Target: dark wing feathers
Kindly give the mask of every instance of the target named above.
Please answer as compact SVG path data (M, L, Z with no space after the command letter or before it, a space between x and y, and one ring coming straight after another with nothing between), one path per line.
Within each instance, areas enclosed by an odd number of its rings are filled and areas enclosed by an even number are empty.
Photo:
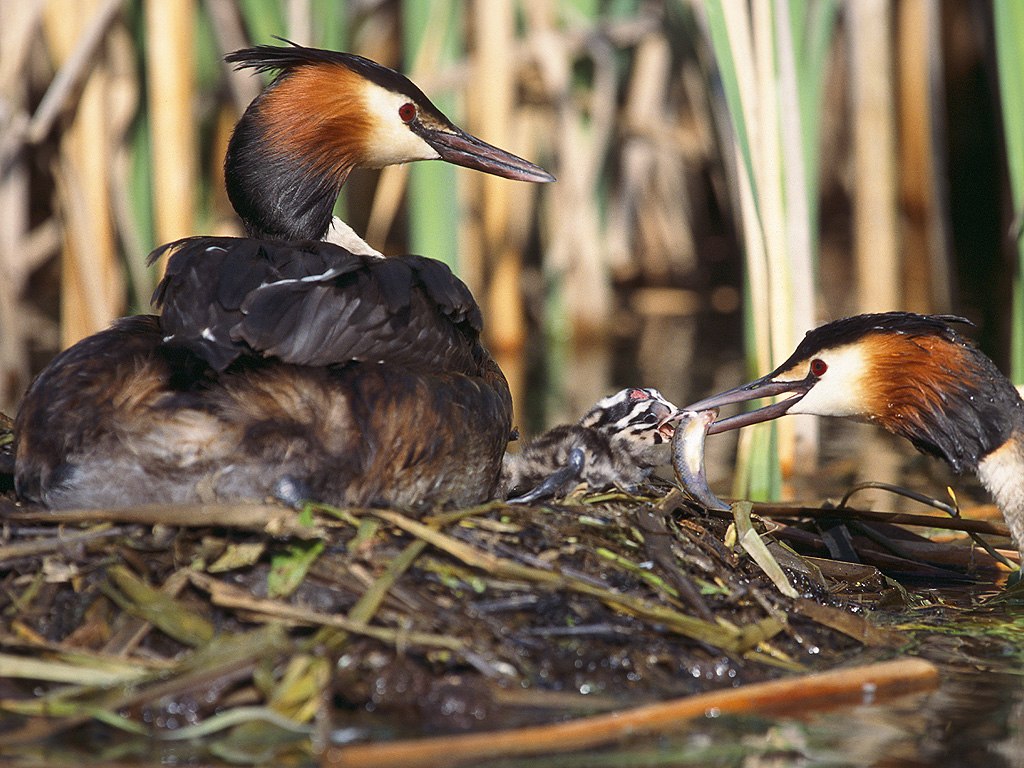
M150 259L170 251L166 273L153 298L162 309L161 322L167 344L189 348L219 371L246 355L267 356L300 365L333 365L355 360L466 370L477 364L476 350L481 326L480 311L467 287L442 263L420 257L379 258L353 254L338 246L321 242L271 242L245 238L190 238L159 249Z
M220 279L216 282L217 292L217 302L222 306L233 309L239 308L247 295L257 286L262 279L273 279L280 274L267 260L263 251L256 240L239 242L238 247L229 247L221 258L221 262L217 270ZM199 270L193 269L193 273L199 275Z
M458 280L453 280L450 271L446 265L435 260L417 256L411 256L407 259L413 264L418 276L428 295L446 315L450 316L454 322L467 322L478 332L482 331L482 316L478 306L465 284Z
M375 286L379 295L379 303L388 308L389 312L396 313L408 307L411 301L411 291L414 277L412 268L407 262L401 259L384 259L371 266Z

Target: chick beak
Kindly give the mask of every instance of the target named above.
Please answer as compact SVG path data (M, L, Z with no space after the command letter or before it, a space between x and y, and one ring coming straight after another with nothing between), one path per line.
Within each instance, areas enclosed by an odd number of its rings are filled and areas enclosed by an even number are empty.
M685 411L702 411L737 403L741 403L782 394L793 395L787 399L760 408L715 421L708 430L708 434L715 434L774 419L786 414L813 386L815 380L811 377L796 381L776 381L767 376L699 401L684 408Z
M657 429L660 434L667 440L671 440L674 434L681 412L677 409L661 406L655 410L656 415L660 418Z
M511 153L491 145L465 132L453 125L432 127L416 120L409 127L438 153L441 159L451 163L513 180L536 182L555 182L555 177L536 165Z

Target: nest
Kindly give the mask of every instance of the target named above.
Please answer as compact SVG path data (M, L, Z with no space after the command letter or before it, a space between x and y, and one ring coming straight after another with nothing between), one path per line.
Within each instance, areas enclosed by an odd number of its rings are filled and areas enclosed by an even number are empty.
M98 750L165 752L185 743L202 755L244 762L306 760L329 742L407 737L535 723L745 684L830 666L853 655L872 659L906 639L864 618L864 606L901 601L902 590L873 567L800 556L778 542L744 504L736 517L710 515L665 486L643 496L607 494L530 507L499 503L414 517L391 510L308 507L300 511L264 505L153 507L56 513L26 510L4 500L0 546L0 698L6 755L40 744L74 743L95 756Z

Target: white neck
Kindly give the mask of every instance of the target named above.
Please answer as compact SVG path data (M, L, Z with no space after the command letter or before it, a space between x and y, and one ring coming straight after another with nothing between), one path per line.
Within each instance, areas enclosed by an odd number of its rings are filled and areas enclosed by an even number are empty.
M339 218L335 216L332 220L331 224L323 240L340 246L354 254L380 258L384 258L383 254L374 249L355 233L353 229Z
M978 465L978 476L982 483L993 496L1007 523L1014 543L1024 560L1024 434L1016 432L1003 445L986 455Z

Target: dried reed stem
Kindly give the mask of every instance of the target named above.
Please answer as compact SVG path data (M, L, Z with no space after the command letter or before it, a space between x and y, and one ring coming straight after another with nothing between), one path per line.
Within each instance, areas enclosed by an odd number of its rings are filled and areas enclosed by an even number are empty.
M937 146L940 136L944 106L940 90L936 85L936 69L942 65L942 54L939 44L940 6L928 0L903 0L897 6L897 58L899 126L899 208L901 223L903 264L904 308L916 312L948 311L952 306L947 225L948 216L939 179L945 168L944 160L945 148Z
M551 725L535 726L507 731L471 734L451 737L330 748L324 755L321 764L330 768L373 765L377 768L456 765L492 758L567 752L595 747L632 737L669 732L688 720L713 713L791 713L854 705L934 689L940 680L937 667L923 659L903 658L887 662L745 686L737 689L714 692Z
M194 234L194 200L196 180L196 133L193 109L194 91L193 59L195 0L147 0L144 5L146 20L146 78L148 90L148 107L152 137L152 176L156 241L161 243Z
M109 80L105 65L97 58L104 49L93 44L94 32L109 20L110 3L97 0L84 0L76 4L51 3L47 8L45 27L51 50L59 63L88 71L72 120L60 141L63 172L56 174L59 199L67 227L62 265L61 318L62 345L67 346L103 328L123 310L123 280L117 255L109 183L111 156L108 114ZM87 59L81 51L93 54Z
M863 0L846 5L850 47L851 113L853 128L854 174L854 244L858 292L858 311L864 312L896 309L903 306L899 279L900 269L898 228L895 205L898 173L895 162L895 142L893 62L889 0Z

